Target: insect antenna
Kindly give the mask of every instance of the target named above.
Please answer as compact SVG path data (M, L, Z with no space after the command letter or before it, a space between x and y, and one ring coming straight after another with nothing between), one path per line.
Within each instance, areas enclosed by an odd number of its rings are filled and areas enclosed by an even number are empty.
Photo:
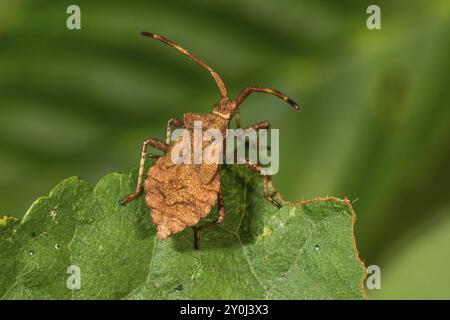
M298 104L289 97L280 91L268 88L256 87L247 87L242 91L236 99L236 107L240 107L239 106L251 93L256 92L265 93L277 96L286 102L295 110L299 110L300 108Z
M227 90L223 81L219 75L208 65L200 59L195 56L187 50L173 42L160 35L148 32L141 32L141 35L149 37L160 41L176 49L204 68L210 72L216 83L220 91L222 98L228 99L228 95Z

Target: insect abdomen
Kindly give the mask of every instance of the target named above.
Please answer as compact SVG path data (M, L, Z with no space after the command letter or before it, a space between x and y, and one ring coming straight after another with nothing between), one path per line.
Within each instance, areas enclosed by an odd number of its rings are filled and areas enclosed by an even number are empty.
M170 159L170 153L156 161L154 166L149 169L147 178L144 185L147 205L152 209L151 215L153 223L157 225L157 235L159 239L163 240L173 234L181 231L187 227L196 225L200 219L207 216L217 201L217 197L220 187L220 177L218 173L215 176L209 183L205 184L199 179L199 175L195 174L194 165L188 164L184 164L174 165Z

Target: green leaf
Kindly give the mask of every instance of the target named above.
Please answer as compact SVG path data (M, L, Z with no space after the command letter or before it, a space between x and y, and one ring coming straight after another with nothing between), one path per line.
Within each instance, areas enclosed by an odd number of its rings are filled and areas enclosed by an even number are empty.
M110 174L103 178L94 189L76 177L61 182L47 197L37 199L20 223L9 217L0 221L0 296L4 299L207 299L357 299L365 297L362 281L365 275L364 265L358 258L353 231L355 215L348 200L327 198L304 201L298 205L288 205L278 210L263 198L261 177L242 166L225 166L221 171L225 202L226 216L223 224L205 231L201 239L201 251L193 250L193 231L189 228L165 241L157 241L148 208L142 198L122 208L117 202L134 188L136 175ZM80 268L81 289L67 289L67 268L73 264ZM215 209L209 219L216 215Z

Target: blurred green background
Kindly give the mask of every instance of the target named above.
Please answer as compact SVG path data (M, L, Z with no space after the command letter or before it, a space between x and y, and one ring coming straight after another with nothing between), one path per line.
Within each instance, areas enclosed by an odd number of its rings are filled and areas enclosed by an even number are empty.
M216 69L224 79L233 97L247 84L281 89L303 105L302 113L294 113L285 103L271 96L255 94L242 105L241 114L243 125L269 119L274 128L280 128L280 170L274 184L291 201L330 195L352 199L358 216L356 232L360 255L367 265L378 264L382 272L382 289L369 291L370 298L450 298L450 171L448 167L450 160L450 4L449 0L425 1L287 1L228 0L224 1L88 1L0 0L0 215L9 214L20 217L37 197L47 194L62 178L77 175L93 184L102 176L113 171L129 172L137 164L142 141L149 136L164 138L166 121L173 116L180 118L184 112L209 112L219 96L209 74L174 50L158 42L139 36L140 30L159 33L189 49ZM66 9L71 3L81 6L82 30L69 31L66 27ZM382 30L368 30L366 8L370 3L381 6Z

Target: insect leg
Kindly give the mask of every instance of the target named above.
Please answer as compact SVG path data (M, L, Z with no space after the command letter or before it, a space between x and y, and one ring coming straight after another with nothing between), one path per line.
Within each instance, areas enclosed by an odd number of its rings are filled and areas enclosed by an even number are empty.
M246 131L253 130L265 129L269 129L271 125L270 124L268 121L264 121L257 123L247 127L243 128L244 132Z
M170 118L167 124L166 137L166 144L170 144L171 140L172 131L172 127L178 128L182 128L183 127L183 123L179 120L175 118Z
M200 247L200 237L202 232L206 229L211 227L215 225L221 224L223 222L225 215L224 200L222 191L220 190L218 194L218 217L214 221L206 223L203 225L199 227L193 227L194 231L194 247L197 251Z
M244 132L245 133L250 130L254 130L256 131L260 129L268 129L272 126L271 125L268 121L263 121L243 128L242 129ZM249 142L247 139L245 142L246 147L249 147ZM259 139L258 138L257 145L257 149L260 150L259 141ZM235 148L236 149L228 151L235 153L236 151L237 146L235 146ZM270 146L266 146L267 150L271 150Z
M120 205L125 205L130 202L134 200L140 196L143 190L143 179L145 162L147 155L146 151L147 151L148 146L152 146L164 152L166 152L168 148L167 144L160 140L155 138L150 138L143 142L142 147L138 178L137 187L136 191L128 196L120 202Z
M284 202L285 202L282 198L280 193L274 188L272 181L272 176L266 175L264 175L263 182L264 197L265 197L267 201L268 201L277 207L280 208L282 207ZM244 159L245 163L244 164L251 169L255 170L261 174L263 168L259 165L251 163L249 161ZM275 199L273 197L269 192L269 188L272 193L281 201L279 202Z
M244 128L243 127L244 132L253 131L257 131L261 129L269 129L271 126L269 122L267 121L264 121L257 123ZM260 141L258 138L256 146L257 150L261 150L260 147ZM266 146L267 150L270 150L270 146ZM246 142L247 144L247 141Z
M290 104L295 110L299 110L299 106L290 98L288 96L277 90L272 89L268 88L254 87L247 87L242 91L236 99L236 103L237 107L252 93L255 92L259 92L271 94L276 96L282 99Z

